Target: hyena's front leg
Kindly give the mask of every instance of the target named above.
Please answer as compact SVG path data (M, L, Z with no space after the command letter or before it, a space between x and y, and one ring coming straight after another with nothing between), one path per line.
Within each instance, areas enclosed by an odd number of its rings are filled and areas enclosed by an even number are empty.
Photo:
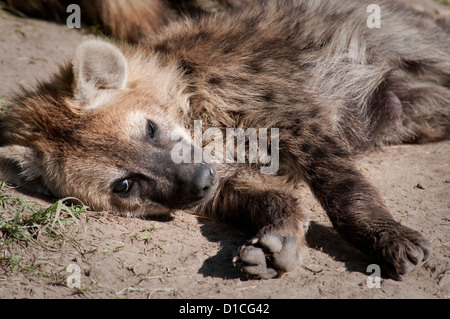
M261 175L257 172L244 168L236 171L230 176L222 177L218 190L214 199L209 203L200 208L201 213L232 224L251 232L256 235L238 250L233 259L234 264L251 277L266 279L278 276L293 269L298 264L302 249L304 249L304 237L308 222L306 217L299 208L298 201L293 195L291 189L277 176Z
M334 226L341 236L365 253L375 258L382 268L386 276L399 280L421 265L428 259L431 249L429 242L418 232L402 225L395 221L383 203L377 191L363 176L356 168L348 152L340 145L339 140L329 136L322 136L312 145L299 145L304 150L309 150L303 154L303 158L300 162L304 170L303 174L310 185L314 193L325 209Z

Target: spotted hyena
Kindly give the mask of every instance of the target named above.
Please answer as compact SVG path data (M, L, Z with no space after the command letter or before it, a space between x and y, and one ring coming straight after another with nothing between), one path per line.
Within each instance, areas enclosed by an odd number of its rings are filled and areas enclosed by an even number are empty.
M381 11L381 28L369 28L367 24L369 1L303 0L299 1L267 1L245 9L184 19L171 23L156 36L134 46L91 40L77 46L72 62L65 65L50 80L18 94L11 109L1 124L0 173L7 181L59 197L75 196L94 209L138 216L167 213L175 209L188 209L239 226L253 233L252 238L237 251L233 262L251 277L271 278L293 269L304 246L303 239L308 219L302 211L295 185L300 181L306 181L341 236L382 265L385 275L399 280L422 264L430 256L430 243L418 232L402 225L393 219L378 192L355 166L354 157L378 145L434 141L448 138L450 133L450 27L444 20L434 20L391 1L378 1ZM225 134L228 128L277 128L279 164L275 174L261 174L260 163L237 163L204 161L175 163L172 149L183 142L194 155L202 147L189 136L195 121L201 121L203 128L217 128Z
M69 12L75 12L70 5L76 4L79 9L80 21L99 27L105 32L114 34L118 38L132 42L136 42L146 35L151 35L167 23L170 17L170 8L164 0L134 0L130 1L118 0L35 0L31 1L27 0L6 0L7 4L17 12L21 12L29 16L64 22L68 19Z

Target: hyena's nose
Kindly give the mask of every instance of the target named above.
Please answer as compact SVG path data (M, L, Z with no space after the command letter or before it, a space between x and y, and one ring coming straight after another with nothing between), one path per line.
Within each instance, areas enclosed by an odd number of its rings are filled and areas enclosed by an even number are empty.
M190 186L190 191L193 196L199 197L203 197L207 195L212 187L214 183L216 172L212 165L205 162L201 162L196 169Z

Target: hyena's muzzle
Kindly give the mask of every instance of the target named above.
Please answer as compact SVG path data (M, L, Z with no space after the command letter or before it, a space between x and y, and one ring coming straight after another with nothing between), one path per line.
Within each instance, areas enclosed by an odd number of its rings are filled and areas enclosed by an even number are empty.
M178 166L177 173L172 176L173 192L161 193L160 197L153 198L155 201L169 208L176 209L190 208L209 198L214 188L216 181L216 172L213 166L205 162L194 164L174 164Z

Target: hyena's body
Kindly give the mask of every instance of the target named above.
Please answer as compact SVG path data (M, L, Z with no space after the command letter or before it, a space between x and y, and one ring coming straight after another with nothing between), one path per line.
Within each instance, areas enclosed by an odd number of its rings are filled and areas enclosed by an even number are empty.
M234 260L245 272L256 277L269 278L291 269L297 261L297 252L302 246L304 216L300 209L293 186L299 180L306 181L326 211L337 231L347 240L382 264L386 275L399 279L423 263L429 256L430 244L417 232L394 221L377 192L365 179L354 165L353 156L378 144L433 141L448 138L450 131L450 26L389 2L381 2L382 23L380 30L366 27L368 1L308 1L304 0L295 5L289 2L270 2L251 9L173 23L159 35L138 47L114 46L98 41L84 43L78 48L72 65L67 66L50 82L20 95L15 106L3 123L1 156L3 177L18 184L41 185L57 196L76 196L94 208L134 214L164 213L171 209L196 205L195 211L256 231L256 236L239 250ZM280 167L276 175L260 175L259 170L244 164L214 164L217 173L207 164L174 164L169 154L176 142L170 139L171 131L181 128L192 128L193 120L202 120L203 127L232 128L279 128Z

